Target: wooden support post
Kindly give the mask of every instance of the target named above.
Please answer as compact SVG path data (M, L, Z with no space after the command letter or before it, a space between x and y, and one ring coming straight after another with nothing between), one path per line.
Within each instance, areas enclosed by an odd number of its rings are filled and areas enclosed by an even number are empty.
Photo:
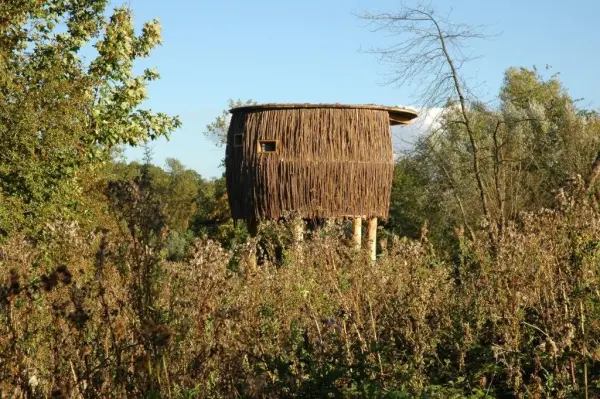
M304 235L305 225L304 220L300 218L295 218L297 219L292 220L293 238L294 243L297 244L301 243L304 239Z
M377 222L377 218L370 218L368 221L368 226L367 239L368 247L372 261L376 261L376 248Z
M304 263L303 249L302 244L304 240L305 226L305 221L301 218L295 218L291 220L292 235L292 239L294 258L298 265Z
M353 220L353 239L354 247L358 250L360 250L361 246L362 236L362 218L356 216Z
M257 237L258 231L258 220L253 218L246 220L248 232L251 239L251 243L253 243L254 247L250 249L247 260L248 264L248 269L252 272L256 270L257 268L256 244L254 239Z

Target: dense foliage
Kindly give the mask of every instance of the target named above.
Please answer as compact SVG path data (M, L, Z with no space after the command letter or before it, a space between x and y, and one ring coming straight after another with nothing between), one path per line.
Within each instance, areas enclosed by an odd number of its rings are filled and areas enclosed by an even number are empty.
M213 240L199 240L183 262L167 262L164 257L166 219L145 173L132 181L112 183L107 191L114 219L109 226L87 235L76 225L54 224L52 246L38 247L16 237L2 248L0 391L28 397L43 394L83 396L247 397L571 397L600 394L600 358L597 351L600 334L598 247L600 214L570 194L566 194L571 204L562 209L523 214L506 228L503 243L492 257L486 234L477 234L473 240L456 231L454 260L441 259L425 236L419 241L391 239L376 266L349 247L339 245L344 233L333 226L321 231L301 246L286 250L283 257L276 256L277 247L265 245L261 268L249 269L244 259L250 247L244 244L231 253ZM283 225L263 225L261 235L285 242L290 233Z
M0 397L386 397L391 398L600 397L600 193L596 179L600 173L600 117L595 111L580 109L556 76L546 77L535 69L509 68L496 102L488 103L443 96L429 99L443 102L440 116L411 152L397 160L389 218L381 231L377 263L348 244L347 223L312 223L302 244L285 223L263 222L257 237L249 237L243 224L231 221L224 178L208 180L171 158L161 167L152 164L150 153L144 163L128 163L118 157L122 144L137 145L169 133L180 125L178 118L142 109L147 83L159 77L152 69L135 76L133 64L160 43L160 26L152 20L135 33L131 10L123 7L110 11L105 0L21 0L0 3ZM438 40L418 24L432 21L430 12L416 9L395 17L394 23L409 23L409 32L428 35L428 42L443 66ZM222 143L229 122L226 111L207 127L207 135ZM447 25L452 33L468 35L463 25ZM229 107L253 103L236 100ZM386 22L389 15L371 17Z
M34 228L58 214L79 213L81 178L89 168L106 159L111 147L125 143L134 145L147 140L167 135L180 124L177 118L139 108L146 97L146 85L159 77L156 71L148 69L138 76L132 72L135 60L149 55L153 48L160 44L160 26L157 21L145 23L140 34L136 34L130 8L116 8L107 20L105 13L108 0L53 1L23 1L0 2L0 200L5 205L0 212L0 232L5 236L23 224Z
M455 226L461 225L470 231L482 223L490 224L501 233L504 226L524 211L532 211L556 206L556 196L561 188L578 175L583 177L591 194L595 191L595 178L592 164L600 148L600 119L596 113L577 109L576 103L567 93L556 76L546 79L535 69L511 68L507 70L497 107L476 103L468 110L481 156L479 175L482 181L489 208L488 221L482 211L480 195L474 176L472 152L468 134L460 121L455 103L449 103L433 126L430 133L419 140L414 151L400 159L396 168L395 183L389 227L400 234L418 238L419 229L426 221L433 237L442 241L452 236Z

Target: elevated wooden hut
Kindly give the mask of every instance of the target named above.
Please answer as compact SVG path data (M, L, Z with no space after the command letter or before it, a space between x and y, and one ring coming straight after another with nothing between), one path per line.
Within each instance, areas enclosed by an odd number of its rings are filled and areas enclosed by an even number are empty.
M408 124L418 114L408 109L368 105L313 104L264 104L234 108L227 139L226 156L226 172L228 195L233 218L251 221L266 219L276 219L291 213L306 219L351 217L356 218L387 218L388 214L394 164L390 125Z

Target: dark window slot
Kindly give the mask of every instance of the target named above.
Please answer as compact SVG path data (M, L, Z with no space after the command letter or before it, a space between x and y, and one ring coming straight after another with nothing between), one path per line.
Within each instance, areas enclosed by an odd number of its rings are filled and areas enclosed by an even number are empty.
M277 152L278 142L277 140L261 140L260 139L258 148L260 153L272 153Z

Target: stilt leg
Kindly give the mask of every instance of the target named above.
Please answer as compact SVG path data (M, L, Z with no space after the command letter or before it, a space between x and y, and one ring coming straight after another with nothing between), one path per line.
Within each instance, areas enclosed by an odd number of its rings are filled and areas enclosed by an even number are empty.
M372 260L375 261L376 259L376 248L377 222L377 218L372 218L368 220L368 233L367 240L369 252Z
M360 250L361 246L362 236L362 219L359 217L357 217L353 219L353 239L354 247L358 250Z
M305 221L301 218L294 218L291 222L293 245L293 249L295 261L299 264L304 264L304 258L302 244L304 240L305 226Z
M258 231L258 222L255 218L246 220L248 232L254 247L249 250L247 262L248 262L248 268L250 272L256 270L257 266L256 243L254 239L257 237Z
M293 225L293 239L295 244L299 244L300 243L304 240L304 236L305 224L303 219L299 218L292 221Z

